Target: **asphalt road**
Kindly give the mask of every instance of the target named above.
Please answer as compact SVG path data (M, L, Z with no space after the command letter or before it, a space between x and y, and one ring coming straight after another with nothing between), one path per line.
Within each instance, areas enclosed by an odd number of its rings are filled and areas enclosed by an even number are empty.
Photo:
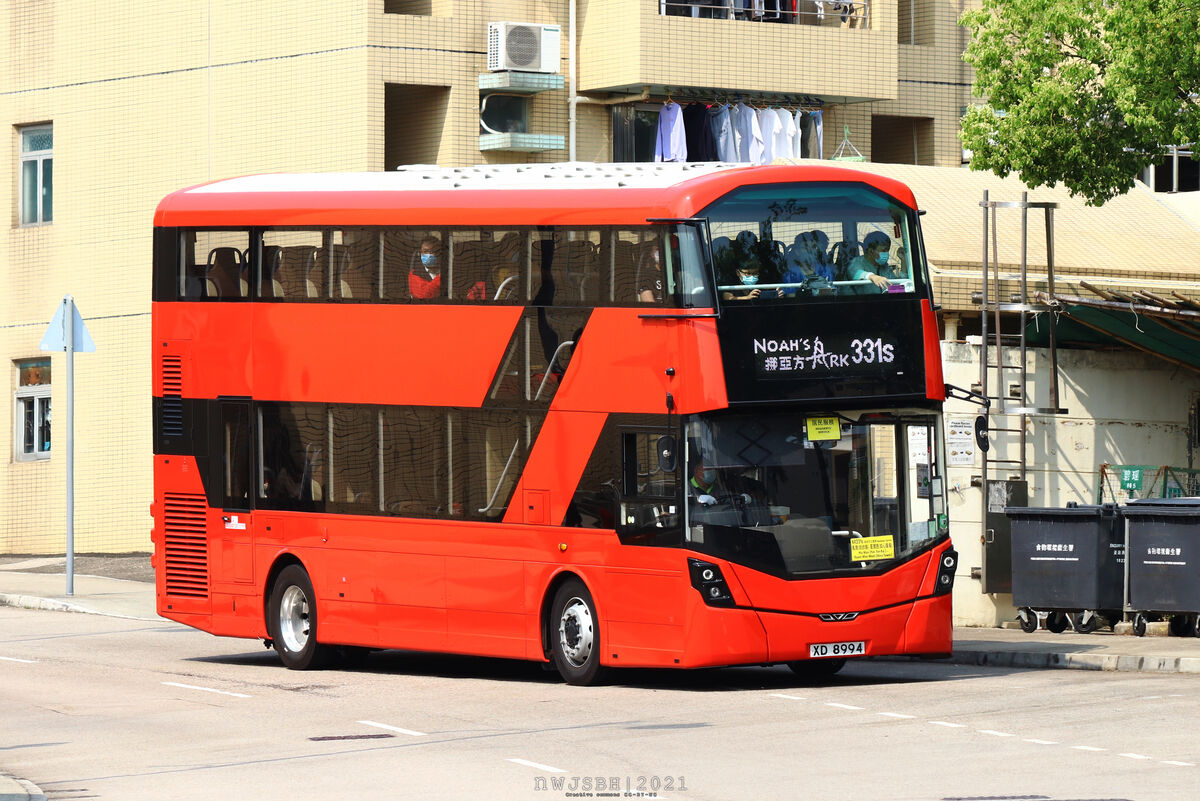
M1200 745L1194 730L1200 675L1005 670L930 663L868 662L853 664L827 685L804 685L785 668L742 668L693 672L625 671L607 687L569 687L531 663L393 652L374 653L360 671L289 672L258 642L217 638L177 625L0 607L0 771L31 780L52 799L397 799L552 799L613 796L720 801L731 799L840 799L901 801L998 798L1169 801L1194 797L1200 782Z

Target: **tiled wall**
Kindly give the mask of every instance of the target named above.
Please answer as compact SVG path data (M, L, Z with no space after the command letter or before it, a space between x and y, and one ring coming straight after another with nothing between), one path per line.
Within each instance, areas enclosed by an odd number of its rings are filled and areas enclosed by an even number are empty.
M196 3L173 0L16 0L7 4L8 57L0 68L0 116L9 130L10 179L0 184L10 223L0 231L0 366L9 376L4 404L10 410L16 379L11 360L39 356L38 343L62 295L73 293L98 349L76 357L76 546L81 552L149 549L151 470L149 322L151 226L156 203L176 188L233 175L272 171L381 170L405 162L463 165L484 162L564 160L567 150L531 154L479 152L477 76L486 70L486 25L490 20L555 24L562 27L562 72L567 74L567 0L351 0L337 4L310 0ZM963 40L954 23L962 3L930 0L872 2L870 27L853 27L830 14L821 24L786 25L659 16L657 0L579 0L579 86L595 98L652 84L651 100L663 100L665 86L684 84L728 93L757 92L820 96L826 102L825 155L831 155L848 123L855 146L871 158L873 115L919 118L921 161L958 165L957 123L970 77L958 58ZM60 448L47 463L12 463L12 423L0 427L0 552L53 552L63 547L63 461ZM38 228L16 227L17 126L42 122L54 123L54 222ZM578 107L577 159L611 159L611 108L582 102ZM561 89L530 98L529 132L568 136L568 93ZM55 446L64 444L65 364L54 357ZM901 157L902 146L888 142L888 157Z

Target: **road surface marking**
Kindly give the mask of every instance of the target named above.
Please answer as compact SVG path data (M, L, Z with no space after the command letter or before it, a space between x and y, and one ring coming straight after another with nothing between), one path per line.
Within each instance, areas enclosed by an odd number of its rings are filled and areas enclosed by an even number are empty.
M1050 741L1042 739L1030 738L1025 738L1025 742L1042 745L1055 745L1060 744L1056 741Z
M1144 755L1133 753L1120 753L1119 756L1131 759L1140 760L1146 760L1151 759L1151 757Z
M172 682L162 682L163 685L211 693L240 698L250 698L251 696L246 694L224 691L211 688Z
M509 758L507 761L544 771L554 773L566 773L566 770L553 767L538 763L516 758Z
M847 710L853 710L857 711L865 709L862 707L849 705L840 703L826 702L825 705L830 707L842 709Z
M1099 752L1106 751L1107 749L1099 747L1090 746L1084 745L1077 745L1070 748L1077 750L1093 752Z
M1183 766L1192 767L1196 765L1193 763L1179 761L1165 760L1162 763L1175 766Z
M994 730L976 730L980 733L998 737L1010 737L1014 736L1013 734Z
M800 701L807 700L803 697L800 697L791 695L783 694L775 693L777 694L771 694L771 697L775 697L790 700L796 700Z
M954 723L942 721L929 721L930 725L935 725L952 728L966 728L965 724Z
M379 728L394 732L416 737L423 736L427 736L426 733L407 729L367 720L359 720L358 723L365 725Z
M881 712L876 714L890 718L901 719L914 719L916 716L904 714L889 712Z
M19 658L9 657L0 657L0 661L6 661L24 663L32 664L36 663L36 660L23 659Z

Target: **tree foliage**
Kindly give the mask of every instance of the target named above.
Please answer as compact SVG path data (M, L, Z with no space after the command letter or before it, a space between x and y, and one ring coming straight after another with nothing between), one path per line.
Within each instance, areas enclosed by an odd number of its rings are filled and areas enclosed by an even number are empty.
M969 107L963 121L962 143L972 151L972 168L991 170L1002 177L1015 172L1030 186L1062 184L1096 206L1129 189L1138 171L1161 158L1164 145L1200 142L1200 3L1196 0L983 0L982 9L965 14L962 21L972 34L964 59L975 68L975 94L987 102Z

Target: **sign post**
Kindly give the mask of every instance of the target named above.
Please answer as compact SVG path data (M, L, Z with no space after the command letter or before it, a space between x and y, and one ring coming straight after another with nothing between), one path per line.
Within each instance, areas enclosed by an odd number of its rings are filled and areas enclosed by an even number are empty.
M75 352L95 352L96 347L76 307L72 296L68 295L63 298L38 347L43 351L64 351L66 355L66 410L65 429L66 515L66 596L72 596L74 588L74 393L74 372L73 361Z

